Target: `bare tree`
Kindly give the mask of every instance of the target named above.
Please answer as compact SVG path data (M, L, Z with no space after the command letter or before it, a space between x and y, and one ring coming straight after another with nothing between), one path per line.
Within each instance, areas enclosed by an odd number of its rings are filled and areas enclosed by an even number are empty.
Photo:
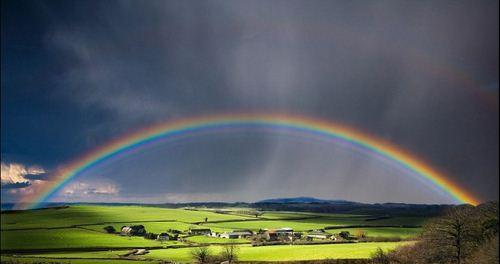
M355 235L358 239L361 238L365 238L367 236L365 231L362 229L358 229L355 231Z
M498 203L494 202L490 202L474 207L469 205L465 205L454 207L447 211L444 215L432 220L424 226L422 235L420 241L414 244L400 247L389 253L390 263L413 264L445 263L448 264L487 264L499 263L498 244L498 232L499 228L498 213Z
M427 252L435 254L428 254L434 258L429 260L440 263L454 263L459 264L463 263L464 258L470 254L472 249L476 248L479 241L478 235L480 231L474 208L475 207L465 205L452 208L443 216L432 221L425 226L423 236L424 243L428 246Z
M208 247L209 246L202 246L198 247L195 247L191 249L191 255L196 262L197 263L203 264L204 263L209 263L210 257L211 257L211 253Z
M497 234L496 237L490 239L481 244L481 246L469 257L465 261L465 263L470 264L490 264L499 263L499 239Z
M222 248L221 257L222 259L229 262L229 263L233 263L237 261L238 248L236 244L234 243L229 243L231 244L227 244Z

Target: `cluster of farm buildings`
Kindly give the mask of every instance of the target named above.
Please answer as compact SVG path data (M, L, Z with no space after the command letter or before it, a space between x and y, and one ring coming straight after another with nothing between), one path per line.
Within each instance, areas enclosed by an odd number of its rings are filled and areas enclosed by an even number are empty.
M142 224L137 226L123 226L121 229L120 234L124 236L144 236L152 239L163 240L180 240L181 235L185 236L205 236L217 238L232 239L257 239L265 241L293 241L301 239L310 240L337 240L337 236L330 234L321 229L317 230L313 230L305 233L301 232L296 232L291 228L286 227L277 229L262 229L257 232L248 229L234 230L231 232L217 232L213 231L209 228L191 228L186 231L182 231L169 229L169 231L158 234L153 234L154 237L148 237L148 234Z

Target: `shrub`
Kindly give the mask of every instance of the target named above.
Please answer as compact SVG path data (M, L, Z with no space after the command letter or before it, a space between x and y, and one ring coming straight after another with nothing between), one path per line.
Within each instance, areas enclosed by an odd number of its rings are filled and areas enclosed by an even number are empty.
M389 264L390 262L389 256L379 247L372 255L372 260L374 264Z
M350 237L350 233L347 231L341 231L339 234L340 237L344 239L349 239Z
M150 233L146 233L144 236L144 238L149 239L150 239L154 240L158 238L158 234L152 233L148 232Z
M143 236L147 233L145 227L142 225L135 225L131 226L132 231L131 234L131 235L138 236Z
M103 228L107 233L116 233L116 229L112 226L107 226Z
M358 238L365 238L366 236L366 232L364 230L360 229L359 229L357 230L356 231L355 236Z

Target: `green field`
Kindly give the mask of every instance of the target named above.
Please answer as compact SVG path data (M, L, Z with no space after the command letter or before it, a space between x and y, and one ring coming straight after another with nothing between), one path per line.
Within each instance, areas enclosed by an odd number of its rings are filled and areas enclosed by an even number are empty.
M137 237L123 237L116 235L111 235L74 228L64 228L66 229L43 230L30 230L8 231L2 231L1 242L1 250L25 249L80 248L105 247L113 248L114 247L144 247L159 246L158 242Z
M76 225L93 224L108 223L113 222L120 223L148 221L150 222L167 221L174 221L190 223L197 222L203 222L206 216L209 221L217 221L233 219L251 219L250 215L247 217L235 215L220 214L211 212L148 207L132 206L72 206L68 208L38 210L6 214L2 214L2 221L1 226L2 230L25 228L37 228L42 227L46 228L53 227L70 227Z
M392 249L403 243L385 242L381 242L375 243L371 242L369 243L356 243L338 244L320 245L272 246L259 247L245 246L240 246L238 253L239 259L243 261L270 261L311 260L315 260L331 258L341 258L345 259L354 258L367 258L374 251L378 248L385 250ZM69 253L53 253L47 254L27 255L27 257L35 258L38 257L52 259L73 259L77 258L92 259L111 259L116 258L127 251L105 251L103 252ZM177 249L165 249L153 250L146 256L137 259L169 260L172 261L189 262L191 258L190 254L191 248L181 248ZM210 251L215 254L221 251L222 248L218 246L211 246Z
M348 231L353 235L358 234L360 229L367 237L388 238L397 237L408 240L419 235L421 228L401 226L420 225L426 219L415 217L398 217L373 220L375 216L339 214L324 214L293 212L264 212L258 217L248 214L242 209L227 209L223 212L205 209L171 209L135 206L81 206L5 213L1 213L1 247L3 260L12 259L27 263L39 260L52 261L71 261L71 263L135 263L168 260L189 262L191 248L200 245L210 245L211 252L218 253L221 249L221 244L237 243L240 260L257 261L298 260L336 258L367 258L378 248L389 250L405 242L368 242L324 244L304 245L284 245L251 247L251 239L230 239L202 236L191 236L186 232L191 228L208 228L216 232L229 232L234 230L247 229L255 230L288 227L305 234L309 231L329 227L326 231L335 235L342 231ZM143 224L148 232L159 233L172 229L182 231L181 241L163 241L151 240L136 236L122 236L105 232L103 228L111 224L118 231L122 226ZM147 248L151 251L147 255L124 259L118 257L133 248Z

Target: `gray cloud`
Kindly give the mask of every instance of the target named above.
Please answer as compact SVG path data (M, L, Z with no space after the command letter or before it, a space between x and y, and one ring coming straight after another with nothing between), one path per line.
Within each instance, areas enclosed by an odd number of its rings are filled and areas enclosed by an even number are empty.
M31 184L30 182L26 181L27 182L22 182L10 183L2 184L2 189L10 189L25 188L30 186Z
M57 53L67 67L59 80L55 97L68 101L100 119L84 131L83 138L95 138L91 142L104 142L120 134L155 122L208 113L241 111L297 113L345 123L400 145L445 171L458 182L487 199L497 199L498 192L498 3L493 1L474 2L470 1L410 2L380 1L367 3L363 1L337 2L311 1L206 1L202 2L158 1L147 2L121 1L110 5L96 2L92 7L92 18L77 16L62 23L57 18L46 36L46 46ZM338 146L325 148L288 140L276 135L260 134L241 138L218 136L202 139L197 144L163 145L128 158L126 165L119 161L105 165L88 176L121 182L121 187L136 195L162 197L162 193L175 193L176 197L193 197L190 193L226 193L235 199L308 194L319 197L385 201L450 201L438 193L428 190L425 184L416 192L412 181L398 170L371 159L358 159Z
M47 172L43 172L45 173L38 173L32 174L34 173L24 175L24 176L26 179L31 181L36 180L40 180L44 181L45 180L49 180L49 178L51 174Z

